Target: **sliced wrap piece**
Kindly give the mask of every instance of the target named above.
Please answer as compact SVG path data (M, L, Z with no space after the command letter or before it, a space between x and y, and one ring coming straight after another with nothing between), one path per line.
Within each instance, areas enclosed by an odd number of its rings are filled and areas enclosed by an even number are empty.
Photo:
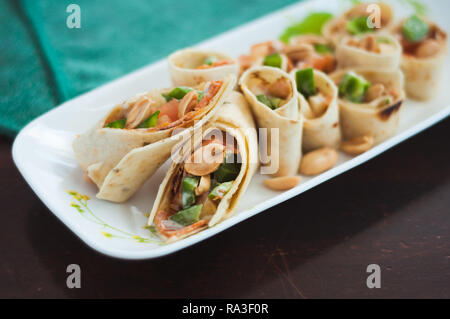
M287 56L285 51L286 47L285 44L277 40L268 41L255 44L251 46L250 53L249 55L241 55L239 59L240 68L240 72L242 73L252 67L261 66L268 66L278 68L284 71L289 72L292 68L292 62Z
M354 69L352 70L341 70L331 75L332 80L339 86L339 91L340 97L339 101L341 128L345 139L349 140L367 136L373 137L375 144L381 143L393 135L394 135L398 127L402 105L405 98L405 94L403 89L404 79L402 72L399 70L382 70L360 69Z
M303 87L301 81L308 81L300 75L301 70L294 70L290 73L292 77L296 82L298 102L302 106L301 111L304 118L303 135L303 150L307 152L324 147L338 148L341 141L341 134L339 117L338 98L338 90L334 82L324 73L314 69L313 76L315 90L311 94L302 93ZM307 101L303 94L307 96Z
M285 50L286 55L292 62L294 68L302 69L310 67L328 73L335 71L337 63L335 55L334 45L323 36L311 35L304 35L291 38L288 45L286 45Z
M239 68L237 61L226 54L214 51L196 49L192 48L188 48L174 52L168 58L169 70L172 81L175 85L183 85L192 86L197 85L203 82L210 81L220 80L230 74L238 76Z
M291 176L297 173L302 154L301 149L302 141L303 119L300 113L299 101L296 94L295 84L290 75L280 69L269 67L255 67L246 71L242 76L240 80L240 86L247 100L250 104L257 123L258 128L267 128L267 154L271 157L266 160L264 158L266 154L261 154L262 158L262 164L268 166L267 173L276 176ZM278 140L275 134L272 142L272 135L278 132ZM274 168L273 172L270 168Z
M381 32L387 30L392 27L394 20L394 12L391 6L382 2L375 2L371 3L360 3L355 5L341 16L333 19L328 22L325 25L323 29L323 35L333 43L337 47L340 43L343 37L357 35L365 33ZM378 13L380 18L377 22L375 18L370 21L375 25L379 22L379 28L369 28L367 21L369 17L374 17L378 15ZM377 5L378 7L372 6Z
M214 116L223 103L225 98L232 90L236 82L235 75L230 75L221 81L207 82L196 87L187 93L179 88L174 89L154 90L131 99L114 108L105 118L97 123L94 128L76 138L73 145L76 158L89 177L99 188L98 198L118 202L123 202L130 198L140 187L169 157L172 149L178 142L192 133L194 127L201 127ZM180 98L173 98L167 103L170 94ZM121 123L124 128L112 128ZM141 126L149 126L149 128L138 128ZM127 128L129 122L131 126Z
M393 31L403 47L403 54L401 62L401 68L405 76L405 89L408 96L417 100L424 101L432 99L441 86L443 70L447 54L447 34L434 23L421 17L414 16L402 21ZM423 23L423 27L427 28L422 37L411 34L411 30L404 31L404 26L407 21L412 21L409 19L413 19L416 25L410 28L417 28L417 25Z
M244 97L239 92L232 92L214 121L203 130L196 130L192 138L177 153L160 187L148 221L149 226L155 224L158 234L168 242L173 242L194 234L209 227L211 227L232 216L240 199L244 194L258 166L258 147L256 131L251 112Z
M354 67L377 68L390 69L399 69L402 52L402 48L397 39L389 35L377 33L361 36L343 38L336 50L336 56L338 63L338 67L342 69Z

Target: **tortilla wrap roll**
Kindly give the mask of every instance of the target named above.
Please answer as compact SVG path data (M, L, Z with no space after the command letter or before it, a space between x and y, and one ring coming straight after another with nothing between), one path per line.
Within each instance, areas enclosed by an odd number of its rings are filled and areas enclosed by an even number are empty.
M356 5L339 17L332 19L323 26L323 36L328 39L337 47L340 43L343 37L356 35L370 32L371 33L378 33L387 30L392 27L394 20L394 12L391 6L382 2L376 2L372 3L360 3ZM374 29L370 29L367 23L368 18L374 15L374 11L368 11L370 5L377 5L380 9L380 28ZM372 20L373 23L378 22Z
M335 71L337 64L334 46L329 40L322 36L314 35L304 35L300 36L296 36L291 38L288 45L285 48L285 53L292 63L293 68L302 69L310 67L322 71L327 74Z
M324 73L315 69L313 73L309 70L303 71L307 74L311 74L314 78L314 83L315 89L313 93L309 94L302 92L302 86L301 81L306 81L308 78L302 78L300 72L303 70L292 70L291 75L296 84L299 105L302 105L301 112L304 118L303 133L303 151L307 152L324 147L338 148L341 142L341 134L339 117L338 96L338 90L334 82ZM305 100L305 95L309 99Z
M394 135L398 127L402 105L405 98L405 94L403 89L404 83L404 78L401 70L382 70L360 69L338 71L331 76L332 80L339 86L339 101L341 128L345 139L348 140L359 138L365 136L372 136L375 144L381 143L393 135Z
M338 46L336 52L336 56L339 69L364 67L367 68L399 69L402 53L402 48L399 42L393 36L377 33L379 34L371 34L363 36L351 37L344 37Z
M401 68L405 76L405 91L409 97L421 101L431 100L436 94L441 85L444 66L447 54L447 34L434 23L421 17L417 17L417 21L414 16L410 18L402 21L393 31L403 47L403 54L401 62ZM418 24L422 22L424 27L429 29L424 32L422 37L415 38L415 34L411 32L408 28L404 31L405 22L412 21L409 19L413 19L413 23Z
M169 70L172 81L174 85L181 85L194 86L207 81L211 81L220 80L231 74L238 76L239 66L236 60L225 54L219 52L189 48L174 52L168 58Z
M289 74L277 68L262 66L264 67L255 67L248 70L243 74L240 80L240 86L252 109L258 128L267 128L267 153L270 157L267 164L262 161L266 166L277 168L270 174L276 176L291 176L297 173L302 154L301 150L303 125L303 118L300 113L299 101L296 94L295 84ZM272 141L272 129L278 129L279 138Z
M158 234L168 242L173 242L189 236L211 227L232 216L240 199L244 194L258 166L258 151L257 134L251 112L244 97L239 92L232 92L214 121L207 125L204 130L197 130L188 142L183 145L188 151L179 150L177 160L173 161L160 187L149 217L148 225L155 224Z
M96 124L94 128L76 138L73 144L74 153L80 165L90 178L99 188L98 198L118 202L123 202L130 198L142 185L169 157L172 149L178 142L193 132L194 128L203 126L214 116L222 105L226 97L232 90L236 82L234 75L230 75L221 81L206 82L194 88L179 87L170 89L156 89L126 101L116 107L103 119Z
M276 40L268 41L255 44L251 46L250 53L249 55L241 55L239 58L240 69L240 73L242 73L249 69L249 68L261 66L268 66L281 69L282 70L288 72L292 69L292 62L287 56L285 51L286 45L280 41Z

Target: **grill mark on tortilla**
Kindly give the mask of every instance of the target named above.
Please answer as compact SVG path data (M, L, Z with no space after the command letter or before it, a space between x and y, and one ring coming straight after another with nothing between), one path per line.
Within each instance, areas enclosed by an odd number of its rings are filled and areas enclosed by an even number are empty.
M388 121L392 116L394 114L399 111L400 108L403 102L401 99L400 101L399 101L385 109L379 112L378 115L379 119L383 121Z

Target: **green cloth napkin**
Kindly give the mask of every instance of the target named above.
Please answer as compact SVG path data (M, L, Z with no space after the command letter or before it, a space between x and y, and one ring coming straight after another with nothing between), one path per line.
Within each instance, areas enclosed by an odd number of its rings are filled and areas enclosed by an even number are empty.
M2 22L0 32L0 134L12 137L27 123L44 112L67 100L170 54L174 50L191 45L295 2L295 0L210 0L194 1L172 0L68 0L1 0L0 5L0 18ZM70 3L78 4L81 9L81 29L69 29L66 25L67 14L66 9Z

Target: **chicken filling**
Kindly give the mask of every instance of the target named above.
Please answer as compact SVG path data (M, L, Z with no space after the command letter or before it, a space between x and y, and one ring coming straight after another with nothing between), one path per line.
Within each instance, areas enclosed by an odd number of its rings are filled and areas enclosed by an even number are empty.
M275 81L269 84L264 78L258 78L258 74L255 74L256 79L258 80L256 84L251 87L252 93L256 96L257 100L273 110L275 110L285 105L289 100L292 96L292 88L291 84L288 79L284 77L280 77Z
M207 106L219 91L223 84L222 81L207 82L203 90L198 90L188 87L177 87L169 91L162 93L162 103L149 95L142 95L128 101L124 102L126 109L110 116L106 121L105 128L124 129L137 129L158 130L172 128L192 119L201 109Z

